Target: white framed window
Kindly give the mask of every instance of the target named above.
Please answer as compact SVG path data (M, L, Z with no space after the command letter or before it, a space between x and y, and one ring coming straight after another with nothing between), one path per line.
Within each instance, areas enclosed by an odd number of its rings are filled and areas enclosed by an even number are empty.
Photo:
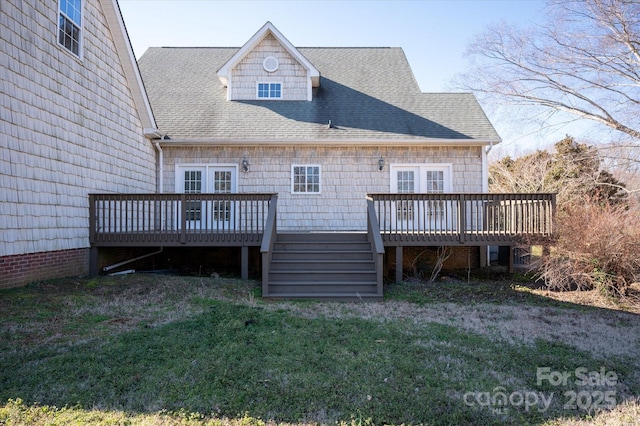
M269 83L259 82L257 85L257 98L262 99L282 99L282 83Z
M292 183L291 190L293 194L304 193L321 193L321 167L318 165L292 165L291 178Z
M81 58L82 32L82 0L59 0L58 33L58 43L75 55Z

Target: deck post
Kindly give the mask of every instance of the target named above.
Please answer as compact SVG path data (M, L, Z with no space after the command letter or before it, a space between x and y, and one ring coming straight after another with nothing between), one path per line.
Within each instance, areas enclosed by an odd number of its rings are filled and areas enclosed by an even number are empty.
M396 246L395 251L396 249L396 258L395 279L396 283L398 283L402 282L403 278L403 246Z
M99 262L98 258L99 256L98 247L93 246L90 248L89 271L89 275L92 276L97 276L99 273L99 265L98 267Z
M480 267L484 267L489 266L488 257L488 253L489 247L487 246L479 246L479 257Z
M186 196L185 194L181 194L180 200L181 206L181 216L180 227L181 225L180 242L182 244L186 244L187 219L186 218Z
M248 280L248 269L249 259L248 261L249 254L249 250L248 246L242 246L241 249L241 280Z
M508 268L508 272L511 274L513 274L515 269L514 268L514 247L513 245L509 245L509 255Z
M466 211L465 198L464 194L459 194L458 197L458 239L459 243L464 244L467 238L466 231Z

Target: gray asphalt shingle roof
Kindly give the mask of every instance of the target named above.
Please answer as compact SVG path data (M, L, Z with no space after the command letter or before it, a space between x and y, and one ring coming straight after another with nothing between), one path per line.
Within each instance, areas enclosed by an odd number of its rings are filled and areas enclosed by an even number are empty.
M329 141L372 140L388 141L429 139L482 140L498 141L499 137L473 95L469 93L421 93L402 48L299 48L300 52L321 72L321 86L313 91L313 101L227 101L225 88L215 73L239 48L151 48L139 59L139 67L159 129L175 140L325 140ZM329 129L327 125L330 119L335 128Z

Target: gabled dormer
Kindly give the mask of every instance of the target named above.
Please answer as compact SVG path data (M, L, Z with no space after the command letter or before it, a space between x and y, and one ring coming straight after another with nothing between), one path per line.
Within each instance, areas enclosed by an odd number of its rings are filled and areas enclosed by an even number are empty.
M320 73L275 27L271 22L268 22L219 69L217 74L221 82L227 89L227 100L312 100L312 88L320 86Z

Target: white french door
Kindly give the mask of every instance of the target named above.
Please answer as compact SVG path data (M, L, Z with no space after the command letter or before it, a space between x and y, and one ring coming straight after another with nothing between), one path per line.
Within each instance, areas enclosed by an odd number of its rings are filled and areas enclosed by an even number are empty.
M214 201L211 210L212 216L210 220L213 228L218 229L228 230L235 228L234 223L235 223L234 206L230 201ZM209 177L212 190L213 193L230 193L234 192L235 184L235 168L229 167L218 167L212 169Z
M451 191L451 166L447 164L422 164L418 165L391 165L391 192L401 194L434 193L443 193ZM407 196L407 200L396 201L393 211L395 218L394 222L397 230L403 231L420 230L428 230L435 231L451 229L451 212L444 201L437 200L418 201Z
M394 209L396 217L395 223L396 223L398 230L404 230L415 229L418 221L417 210L418 212L418 206L417 202L411 199L397 201ZM419 167L413 167L407 166L405 167L399 167L395 169L395 175L396 181L395 188L392 188L392 192L396 192L402 194L411 194L416 193L419 186L419 176L420 172Z
M237 166L211 165L183 165L176 167L176 186L184 193L194 194L203 193L213 193L220 194L237 192L237 185L236 180ZM203 200L187 201L186 210L187 229L200 229L229 230L235 228L234 208L233 203L228 200L207 201Z

